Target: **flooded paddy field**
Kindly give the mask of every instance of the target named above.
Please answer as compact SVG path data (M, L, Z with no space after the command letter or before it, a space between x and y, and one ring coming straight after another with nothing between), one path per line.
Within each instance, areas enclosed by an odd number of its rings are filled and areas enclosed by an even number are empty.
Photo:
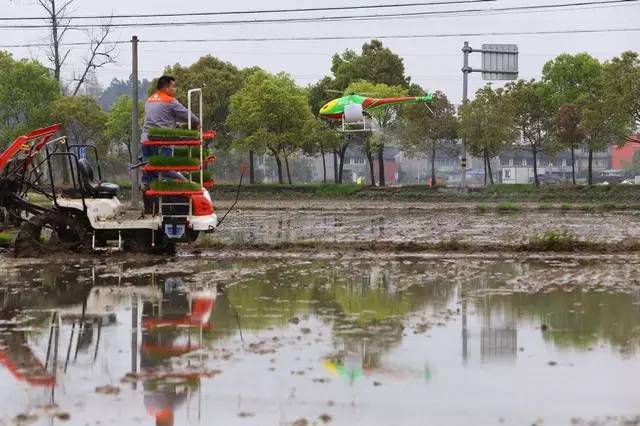
M640 236L640 215L634 210L589 212L573 210L562 211L560 207L552 210L540 210L538 205L502 206L506 211L496 211L500 206L493 206L483 213L479 211L476 204L448 204L335 201L298 201L294 202L265 200L243 202L230 214L212 240L226 244L242 245L252 244L305 243L313 242L326 243L372 242L385 243L436 243L453 240L476 246L489 245L515 245L525 243L532 237L552 230L569 232L578 239L598 243L613 244ZM516 207L518 211L507 211ZM227 210L223 203L222 211Z
M422 424L451 425L597 425L640 424L640 392L636 391L640 368L640 256L506 256L476 257L443 254L385 257L354 253L337 257L308 259L298 256L235 258L216 257L140 258L113 257L35 262L0 257L0 424L67 425L399 425Z

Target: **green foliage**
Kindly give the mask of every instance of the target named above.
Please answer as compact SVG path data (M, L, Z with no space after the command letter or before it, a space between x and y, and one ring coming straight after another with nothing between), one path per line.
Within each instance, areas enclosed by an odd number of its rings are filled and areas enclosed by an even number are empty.
M486 154L490 158L494 158L515 141L518 136L518 132L512 111L503 91L499 89L494 91L489 84L477 91L475 99L462 106L459 111L459 135L468 139L468 152L477 157L482 157Z
M434 95L432 103L428 105L420 103L404 107L401 113L402 126L401 124L402 148L410 154L419 153L428 155L431 159L432 183L436 182L435 158L437 150L448 145L451 149L455 144L458 131L458 124L455 108L443 92L437 91ZM417 95L424 95L423 91Z
M623 143L635 127L634 117L632 104L626 94L621 94L626 90L633 90L633 83L623 83L624 79L633 79L636 62L633 54L628 54L604 66L596 59L585 53L576 55L562 55L544 65L543 79L551 88L557 105L571 103L578 106L581 115L580 128L584 136L583 140L591 152L600 151L609 145ZM589 168L588 183L592 184L592 169L590 161Z
M71 138L72 143L81 144L94 143L103 155L108 152L108 143L106 143L104 133L106 128L107 116L95 99L86 95L71 97L58 97L51 105L51 113L52 119L65 125L67 136Z
M150 188L157 191L197 191L201 189L201 187L199 183L188 181L179 181L157 180L150 183Z
M362 185L352 184L341 184L339 185L333 184L319 186L315 191L315 195L321 196L332 197L338 197L356 194L363 189Z
M534 163L534 184L539 187L539 180L537 172L537 162L539 153L543 152L548 154L552 154L557 151L557 147L552 136L555 114L555 108L551 88L548 84L533 80L529 81L520 80L510 83L506 87L506 94L513 118L518 129L524 141L528 144L533 155Z
M483 214L488 212L489 211L489 207L487 204L481 203L483 204L479 204L475 207L478 212Z
M309 99L312 112L317 118L319 115L320 109L328 102L336 98L336 93L332 92L335 90L339 90L335 81L335 80L330 77L326 76L314 84L308 87Z
M305 155L314 156L319 154L323 154L331 152L339 147L342 139L342 135L337 130L333 129L325 122L319 119L315 119L313 120L309 120L305 123L303 131L304 139L302 145L302 150Z
M226 125L235 135L234 145L241 150L247 151L266 152L274 157L278 165L280 183L283 183L281 157L287 158L301 148L304 138L303 129L308 121L315 120L309 105L307 92L296 85L295 81L288 75L284 73L273 75L259 69L248 77L240 90L231 97L230 110Z
M557 146L570 150L572 154L572 159L574 159L575 151L583 141L585 137L585 132L581 125L582 118L582 114L579 107L574 104L562 104L557 111L555 116L553 132L553 137ZM572 176L573 182L575 185L575 159L572 163Z
M553 205L550 203L543 203L539 205L538 209L542 211L546 211L551 210L553 209Z
M184 166L196 166L200 164L199 158L185 157L176 157L160 155L150 156L148 163L152 166L157 166L161 167L166 166L177 166L175 167Z
M59 95L59 86L49 70L36 61L30 60L15 60L8 52L0 51L0 68L2 75L0 82L0 146L9 143L19 135L27 133L36 128L50 124L49 109L50 105Z
M107 115L104 134L109 144L109 154L122 159L128 158L128 149L130 145L131 137L131 120L133 104L130 96L122 95L113 102ZM139 101L139 115L138 119L139 127L142 127L142 123L144 114L144 103Z
M183 104L187 106L187 90L194 88L202 88L205 111L203 127L207 129L212 128L218 132L218 143L226 147L229 142L229 137L225 123L227 119L231 97L241 88L245 79L253 70L240 70L234 65L210 55L201 57L198 61L187 67L177 64L165 69L165 74L175 77L178 87L177 97ZM153 81L150 86L151 91L155 91L156 81Z
M636 122L640 122L640 55L636 52L628 51L604 64L604 78L605 90L617 105L618 108L633 116Z
M149 133L150 139L157 138L170 138L199 139L199 131L180 128L163 128L153 127L149 129Z
M578 104L587 98L594 96L596 97L601 94L601 81L602 68L599 61L586 53L580 53L575 55L565 54L560 55L545 64L543 68L543 80L550 88L557 106L566 103Z
M579 247L582 243L576 234L566 229L560 230L550 230L546 231L542 234L533 236L530 238L529 247L530 249L540 251L560 251L573 250Z
M382 43L378 40L373 40L363 45L361 55L352 50L347 49L341 54L337 54L333 56L331 70L335 78L335 87L339 90L344 90L352 83L360 80L364 80L376 84L383 84L391 86L397 86L408 87L410 83L410 79L405 76L405 71L403 59L389 49L384 47Z
M424 104L407 105L400 114L403 121L403 148L410 153L418 153L431 154L432 150L442 143L454 142L457 136L457 121L455 108L444 93L437 91L434 95L432 103L428 105Z
M561 208L562 211L569 211L573 208L572 204L568 203L563 203L560 208Z
M517 212L521 210L521 207L517 204L509 202L502 202L498 204L497 208L498 212L505 213L510 213Z

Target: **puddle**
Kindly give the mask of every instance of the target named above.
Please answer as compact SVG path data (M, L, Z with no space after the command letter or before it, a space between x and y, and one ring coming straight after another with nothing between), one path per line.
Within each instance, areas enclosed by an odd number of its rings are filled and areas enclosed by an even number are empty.
M640 368L640 258L632 257L623 261L573 260L426 259L238 260L191 259L139 261L81 261L68 265L6 265L0 268L0 424L237 425L360 425L622 424L640 415L640 392L636 391Z

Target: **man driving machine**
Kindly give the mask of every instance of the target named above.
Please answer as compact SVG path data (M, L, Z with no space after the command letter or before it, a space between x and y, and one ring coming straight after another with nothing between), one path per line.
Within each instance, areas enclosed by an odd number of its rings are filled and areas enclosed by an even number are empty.
M187 108L178 101L175 97L177 88L174 77L164 75L158 79L156 87L157 91L146 100L145 107L145 113L141 137L141 142L147 141L150 128L176 128L178 124L188 122L190 113ZM146 146L142 145L141 150L143 161L148 161L149 157L155 155L165 154L170 155L170 151L164 152L156 147ZM186 180L182 174L175 172L163 172L162 177L169 180ZM143 183L147 184L156 177L156 173L144 173L142 177ZM197 129L200 124L198 118L195 114L191 113L191 120L192 126Z

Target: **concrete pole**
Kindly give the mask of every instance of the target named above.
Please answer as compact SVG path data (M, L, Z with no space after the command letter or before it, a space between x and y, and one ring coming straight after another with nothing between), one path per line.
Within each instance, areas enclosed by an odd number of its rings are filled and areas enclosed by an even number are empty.
M138 71L138 36L133 36L131 40L132 46L132 72L131 76L132 92L132 116L131 139L130 151L131 153L131 163L136 165L139 161L139 152L140 148L138 114L139 116L138 105L138 95L139 89L138 84L139 80ZM139 183L139 168L131 170L132 191L131 196L131 207L135 209L139 208L139 200L140 196Z
M463 99L462 97L463 106L468 100L468 77L471 70L469 66L469 55L472 51L472 49L469 45L469 42L465 41L463 49L463 66L462 70L463 74ZM467 151L467 141L466 136L463 140L463 151L461 164L462 168L461 185L464 189L466 186L466 177L467 157L466 159Z

